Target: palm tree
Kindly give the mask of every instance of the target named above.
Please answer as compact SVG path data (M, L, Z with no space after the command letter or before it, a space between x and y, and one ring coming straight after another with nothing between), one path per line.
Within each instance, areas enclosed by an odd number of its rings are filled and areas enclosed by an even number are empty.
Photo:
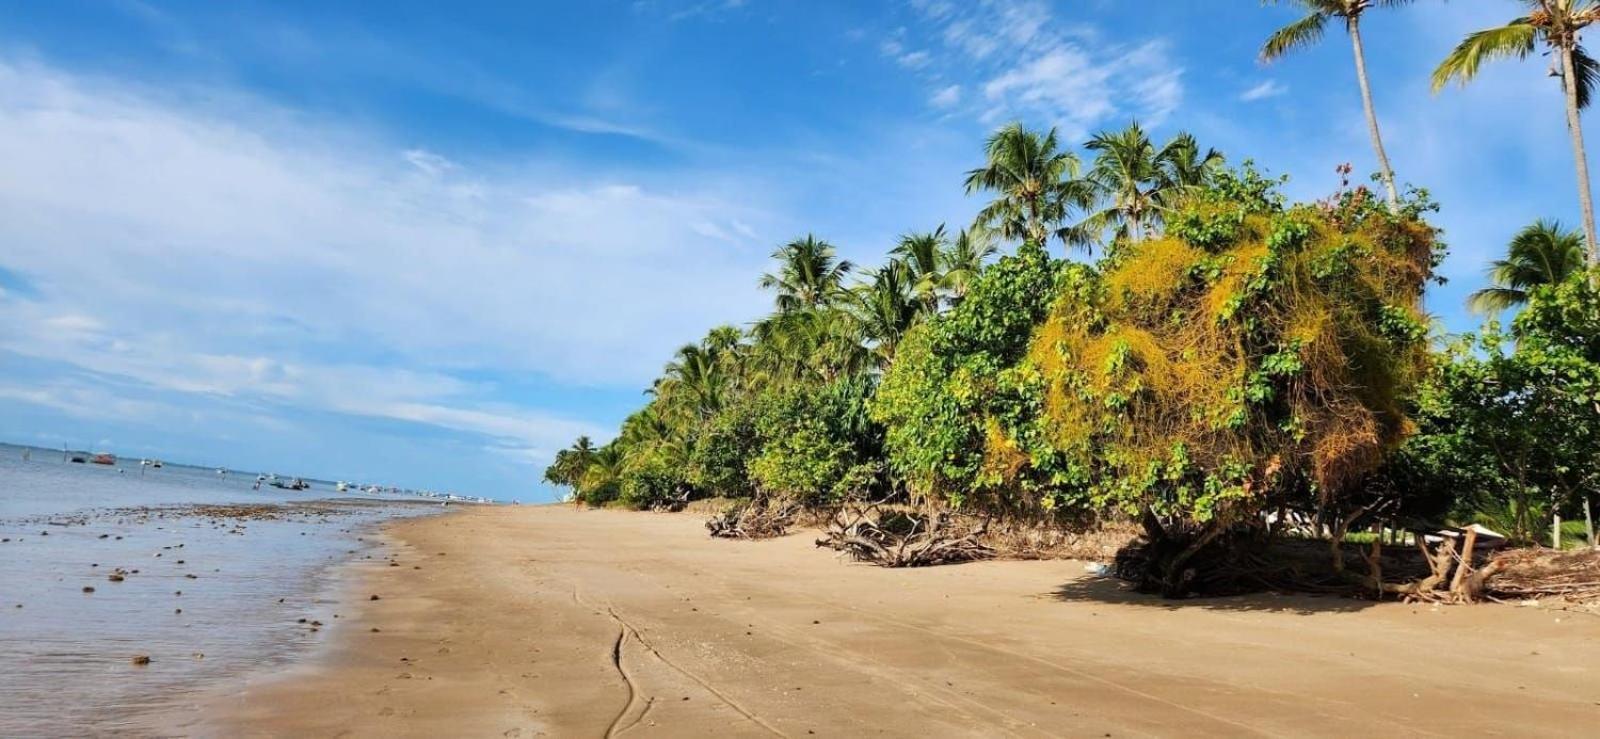
M972 283L982 271L984 262L998 250L988 232L982 229L973 228L961 231L947 249L941 255L943 270L941 287L949 293L952 305L965 297Z
M943 264L942 255L948 241L942 224L932 232L906 234L891 252L895 262L904 266L910 281L909 288L931 313L938 308L943 280ZM881 278L881 271L874 275L874 282Z
M1215 149L1208 148L1202 152L1195 138L1186 132L1180 132L1164 148L1161 156L1165 169L1165 186L1156 193L1157 203L1162 210L1169 210L1176 206L1179 197L1212 183L1215 175L1225 164L1223 155Z
M1579 44L1579 32L1600 18L1600 4L1593 0L1519 0L1528 10L1528 14L1502 26L1478 31L1468 35L1445 59L1432 74L1432 85L1435 93L1454 79L1464 84L1475 77L1482 62L1502 58L1526 58L1541 41L1552 53L1552 73L1561 80L1565 98L1567 123L1574 154L1588 260L1590 264L1600 263L1600 242L1597 237L1580 113L1589 104L1591 91L1600 75L1600 65Z
M586 458L590 456L594 453L594 449L591 438L586 435L580 435L571 448L574 453L581 458Z
M551 465L544 471L544 480L552 484L576 488L594 458L596 451L590 438L585 435L579 437L571 447L557 451Z
M1352 44L1356 73L1370 135L1380 169L1380 177L1386 189L1391 211L1398 208L1399 198L1393 171L1383 144L1375 111L1366 68L1364 49L1360 34L1360 18L1371 7L1394 7L1407 4L1412 0L1290 0L1308 12L1305 17L1278 30L1269 37L1261 51L1263 61L1270 62L1295 49L1313 44L1321 38L1327 22L1331 18L1342 18Z
M998 130L986 143L986 165L968 173L965 182L967 194L988 190L996 194L995 200L981 210L974 224L979 227L991 228L1004 238L1031 241L1043 246L1052 235L1061 238L1068 246L1084 244L1074 231L1060 226L1067 221L1069 210L1087 208L1092 199L1092 190L1078 178L1080 163L1073 153L1060 150L1054 128L1044 135L1024 129L1020 123L1012 123Z
M1525 304L1532 289L1539 286L1559 284L1573 274L1583 271L1585 256L1582 236L1576 231L1563 230L1559 222L1540 220L1518 232L1509 243L1506 257L1493 262L1488 272L1492 286L1475 291L1468 298L1468 306L1476 312L1488 314Z
M614 499L617 495L621 477L624 470L625 456L622 448L615 440L596 450L590 459L590 463L584 468L575 486L575 499L588 504L601 504Z
M903 262L893 261L873 273L871 280L859 284L853 292L854 300L851 307L851 319L856 322L860 337L869 344L881 370L887 368L902 337L919 318L932 313L933 308L922 299L916 288L916 274Z
M681 347L665 368L663 377L658 381L655 391L657 396L684 403L684 408L699 418L708 418L722 407L728 379L718 353L704 346L688 344Z
M780 262L778 273L763 274L760 283L762 288L777 291L776 304L780 313L824 306L837 298L843 290L843 277L854 267L849 261L836 259L834 246L808 235L776 249L771 256Z
M1097 155L1086 177L1108 202L1103 209L1089 216L1078 228L1094 235L1114 226L1114 237L1139 242L1161 221L1163 213L1173 207L1180 196L1206 183L1222 162L1222 155L1214 150L1201 151L1192 136L1181 133L1158 149L1135 121L1122 131L1097 133L1085 146Z
M842 375L856 372L868 366L868 352L863 346L858 324L838 305L775 313L756 322L751 330L755 338L751 359L759 372L764 373L763 381L779 383L808 380L830 381ZM841 292L840 297L847 297L849 292Z

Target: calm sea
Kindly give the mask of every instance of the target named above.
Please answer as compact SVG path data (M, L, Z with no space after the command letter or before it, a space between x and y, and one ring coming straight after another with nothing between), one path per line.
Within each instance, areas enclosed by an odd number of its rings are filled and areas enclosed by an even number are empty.
M183 723L183 714L194 710L197 694L253 672L287 665L311 652L336 626L332 581L338 565L359 557L377 557L370 533L384 519L439 511L439 503L408 498L340 494L325 482L299 492L254 486L255 474L183 466L141 467L137 458L114 466L69 463L61 452L0 444L0 615L0 736L150 735Z

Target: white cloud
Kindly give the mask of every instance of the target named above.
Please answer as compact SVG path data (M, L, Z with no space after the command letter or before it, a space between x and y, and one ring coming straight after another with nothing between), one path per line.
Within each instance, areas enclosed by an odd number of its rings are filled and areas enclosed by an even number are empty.
M1012 109L1056 110L1076 121L1095 121L1107 116L1115 109L1106 85L1110 75L1107 69L1097 66L1080 50L1069 47L1059 48L1010 70L988 82L983 89L988 101L1004 106L996 111L996 115L1006 115Z
M421 149L410 149L401 153L403 158L425 174L432 176L437 176L455 168L455 164L443 156Z
M961 98L962 89L959 84L953 84L937 90L931 97L929 103L935 107L942 108L948 108L958 104Z
M1252 102L1278 96L1288 92L1287 87L1274 80L1266 80L1247 89L1239 95L1239 100L1246 102Z
M896 62L901 66L910 69L919 69L928 65L931 59L930 54L924 51L917 51L904 54L897 57Z
M0 349L169 390L403 420L513 440L516 448L546 447L577 429L600 437L600 430L533 408L506 405L480 384L456 379L465 371L542 377L582 385L641 387L678 343L712 325L754 313L766 303L751 279L764 267L765 249L729 249L773 220L761 204L763 188L713 173L678 173L670 186L648 177L596 179L545 165L483 167L447 159L424 149L386 145L382 133L351 128L231 95L173 89L153 90L0 60L0 233L6 267L30 278L30 297L0 296ZM24 397L13 388L6 397L59 407L76 401L64 391Z
M173 417L177 413L176 409L163 404L121 397L105 390L78 382L59 380L40 384L22 384L0 381L0 399L16 401L49 408L75 418L98 421L113 420L152 422Z
M1182 69L1171 56L1166 42L1156 39L1130 45L1107 43L1095 30L1069 25L1054 17L1050 7L1034 0L989 0L958 6L932 0L911 0L944 47L955 53L941 76L970 80L989 104L979 118L989 125L1005 119L1024 118L1056 125L1068 139L1080 138L1097 126L1124 123L1115 119L1137 118L1157 126L1183 102ZM932 93L929 100L955 102L948 86ZM911 34L900 33L895 36L896 49L903 48ZM925 65L932 66L945 61L930 55Z

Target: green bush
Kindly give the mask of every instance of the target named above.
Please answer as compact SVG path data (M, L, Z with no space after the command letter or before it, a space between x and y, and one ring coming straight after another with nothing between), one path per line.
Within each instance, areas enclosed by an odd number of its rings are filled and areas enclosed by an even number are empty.
M904 479L912 494L940 499L955 505L967 505L975 495L989 502L998 502L1002 478L984 471L984 446L991 425L986 420L997 413L1024 414L1028 404L1026 382L1007 373L1026 351L1035 326L1044 319L1063 264L1050 258L1040 245L1029 243L983 271L963 300L951 310L912 329L901 343L895 359L869 407L872 417L887 428L885 443L889 467Z

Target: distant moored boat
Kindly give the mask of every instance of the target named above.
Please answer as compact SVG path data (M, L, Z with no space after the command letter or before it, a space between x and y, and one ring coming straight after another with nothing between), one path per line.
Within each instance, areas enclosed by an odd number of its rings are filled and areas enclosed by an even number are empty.
M91 457L89 461L95 464L106 465L115 465L117 461L116 457L109 453L96 453Z

